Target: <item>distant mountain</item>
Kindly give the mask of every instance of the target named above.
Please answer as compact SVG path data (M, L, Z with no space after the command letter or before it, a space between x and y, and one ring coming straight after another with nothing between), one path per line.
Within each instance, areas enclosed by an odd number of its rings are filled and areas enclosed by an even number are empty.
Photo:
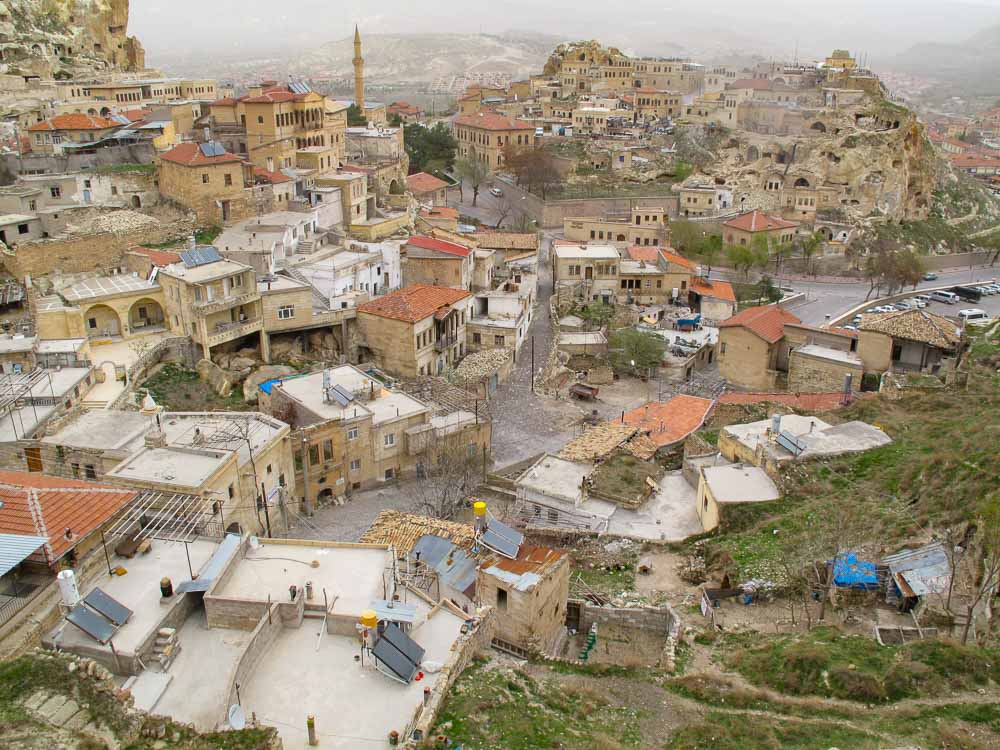
M923 75L953 85L955 95L985 95L1000 94L1000 24L987 28L959 43L926 42L915 45L885 63L883 67L895 71Z
M528 32L509 32L501 34L468 34L446 33L408 34L369 34L363 36L366 80L372 83L421 82L467 73L497 71L519 78L540 70L552 49L563 40L558 37ZM317 77L347 77L352 75L353 39L349 37L321 45L289 60L289 72Z

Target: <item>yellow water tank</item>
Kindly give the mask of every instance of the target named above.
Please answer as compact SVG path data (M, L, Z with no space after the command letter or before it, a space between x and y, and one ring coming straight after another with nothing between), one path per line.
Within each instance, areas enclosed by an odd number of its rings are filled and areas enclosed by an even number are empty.
M360 624L367 628L375 628L378 622L377 613L373 610L370 609L362 611L360 619Z
M487 504L483 501L476 501L473 505L473 511L475 516L485 516L487 511Z

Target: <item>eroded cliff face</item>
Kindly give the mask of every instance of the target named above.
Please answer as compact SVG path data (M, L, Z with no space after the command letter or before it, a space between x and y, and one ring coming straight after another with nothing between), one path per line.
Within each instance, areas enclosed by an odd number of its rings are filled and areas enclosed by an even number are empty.
M145 55L141 42L127 34L129 15L129 0L0 0L0 72L12 75L35 75L45 78L70 79L101 71L137 71L145 68Z
M704 171L734 190L738 205L740 196L747 196L746 205L777 211L795 219L798 199L815 201L807 206L818 214L854 224L867 218L884 217L891 220L917 220L927 218L938 175L937 159L916 116L911 111L875 97L868 97L854 105L840 109L818 109L807 118L807 126L796 135L773 135L734 130L718 160Z

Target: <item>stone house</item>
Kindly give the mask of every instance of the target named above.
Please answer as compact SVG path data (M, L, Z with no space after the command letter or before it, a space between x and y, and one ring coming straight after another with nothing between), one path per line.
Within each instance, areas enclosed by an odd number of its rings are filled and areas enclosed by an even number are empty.
M618 268L621 259L618 249L609 245L589 245L585 246L556 240L553 244L552 260L553 266L553 282L555 287L566 286L577 290L576 295L588 300L602 300L608 305L617 297L619 273Z
M845 351L814 344L804 344L792 350L789 355L788 376L788 389L794 392L829 392L844 388L849 376L851 390L860 391L865 367L858 353Z
M402 264L403 280L404 285L422 284L468 290L472 288L474 264L475 260L473 250L469 247L448 241L420 235L413 235L407 240L401 249L404 259Z
M446 206L448 183L430 174L423 172L419 172L406 177L407 189L419 203L435 206Z
M252 167L236 155L226 152L212 143L202 144L188 142L179 145L160 156L158 167L158 181L160 193L195 212L200 223L208 226L221 225L237 219L256 214L256 207L252 192L245 189L254 185Z
M565 239L572 241L581 242L594 241L604 241L618 245L666 247L669 240L669 229L666 209L659 206L634 206L627 214L598 217L566 217L563 221Z
M735 314L738 306L734 290L731 283L718 280L712 280L702 276L691 276L689 291L689 301L692 307L698 310L704 321L711 321L716 322L726 320Z
M58 115L28 127L27 131L31 139L33 152L44 153L62 153L63 144L79 144L92 143L105 137L122 127L122 123L98 115L65 114Z
M955 323L947 318L921 309L900 312L864 314L858 328L858 353L864 361L866 371L882 373L890 369L896 371L915 371L938 367L943 359L955 354L959 346L961 335Z
M801 323L798 317L778 306L764 306L746 309L718 324L720 338L718 356L720 374L731 383L744 387L759 390L773 390L778 377L780 345L784 337L785 323Z
M16 214L10 214L0 215L0 242L9 247L25 242L41 238L44 234L41 221L36 215Z
M700 467L696 506L704 531L710 531L724 524L727 510L731 507L751 503L772 502L780 499L780 492L771 477L762 469L756 466L740 464L722 465Z
M771 243L789 243L793 240L799 223L773 216L769 216L759 210L755 209L722 223L724 243L731 245L749 246L756 236L763 236Z
M481 111L474 114L460 114L452 120L452 129L458 145L458 155L464 158L477 159L489 166L491 173L504 165L504 150L510 147L517 149L527 149L535 146L535 129L533 125L501 115L491 111Z
M684 299L688 294L693 276L698 267L691 261L668 248L659 248L634 246L627 248L619 266L618 300L626 303L630 301L640 304L662 304L675 299Z
M634 122L642 123L676 117L681 114L682 95L674 92L647 87L634 89Z
M125 340L167 330L164 289L157 283L133 275L120 275L89 278L59 290L57 295L41 298L37 304L36 320L38 335L43 339L65 339L86 338L90 340Z
M473 296L464 289L419 284L404 287L358 306L357 311L358 324L367 350L382 368L393 374L410 378L441 373L446 367L454 367L466 353L466 326L473 313Z

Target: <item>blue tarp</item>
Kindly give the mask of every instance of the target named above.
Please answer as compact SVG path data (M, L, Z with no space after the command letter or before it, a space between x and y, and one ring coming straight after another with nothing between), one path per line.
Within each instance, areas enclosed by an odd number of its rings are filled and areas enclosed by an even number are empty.
M859 560L856 553L850 552L839 554L834 563L834 583L837 587L867 590L877 589L877 580L875 563Z

